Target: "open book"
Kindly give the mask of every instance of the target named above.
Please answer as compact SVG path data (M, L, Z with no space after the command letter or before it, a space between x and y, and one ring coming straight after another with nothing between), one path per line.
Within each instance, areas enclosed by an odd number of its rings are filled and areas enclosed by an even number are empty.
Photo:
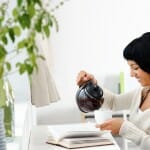
M46 142L50 144L53 144L62 146L68 148L76 148L83 147L94 146L107 145L114 144L113 141L111 134L107 131L103 132L99 130L99 129L95 127L95 124L91 123L81 123L77 124L70 124L56 125L52 125L48 127L49 133L49 135Z

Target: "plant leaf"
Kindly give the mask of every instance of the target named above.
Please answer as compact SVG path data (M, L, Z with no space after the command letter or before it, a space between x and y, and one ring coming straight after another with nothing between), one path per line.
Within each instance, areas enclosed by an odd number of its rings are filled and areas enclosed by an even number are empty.
M2 78L4 71L3 65L0 65L0 80Z
M42 26L42 17L40 17L35 25L35 28L37 32L41 32Z
M19 73L22 74L26 71L26 69L25 64L17 63L16 66L19 67Z
M32 0L27 0L27 4L30 5Z
M49 24L52 28L53 25L53 22L51 16L49 16Z
M49 25L45 25L44 27L43 25L43 29L47 37L51 36L50 35L50 32Z
M4 17L2 16L0 16L0 25L1 27L3 20L4 22Z
M26 46L27 42L27 40L25 39L19 42L18 43L17 48L20 49L24 48Z
M34 4L30 4L32 5L29 5L27 9L28 11L28 13L31 18L35 15L35 11Z
M8 41L6 36L2 36L2 42L6 45L7 45Z
M26 64L26 69L29 75L31 75L33 71L33 66L31 64L27 64L26 62L25 66Z
M30 54L34 52L34 48L33 45L27 48L28 53L30 53Z
M6 56L7 52L3 45L0 44L0 59L2 59Z
M8 62L4 63L6 64L6 67L9 72L11 69L11 64Z
M13 31L16 36L20 36L21 35L21 31L19 27L20 26L14 26L13 29Z
M19 62L17 64L16 62L16 67L18 67L22 64Z
M22 2L24 1L22 0L17 0L17 5L20 6L21 6Z
M21 26L23 29L27 28L31 28L30 27L31 22L29 14L25 13L24 14L18 17L19 22Z
M15 37L13 28L9 28L9 31L8 31L10 38L12 41L13 43L15 41Z
M5 35L8 31L8 27L6 26L1 28L0 29L0 35L3 35L1 34Z
M18 12L17 8L14 8L12 12L13 15L16 19L18 16Z

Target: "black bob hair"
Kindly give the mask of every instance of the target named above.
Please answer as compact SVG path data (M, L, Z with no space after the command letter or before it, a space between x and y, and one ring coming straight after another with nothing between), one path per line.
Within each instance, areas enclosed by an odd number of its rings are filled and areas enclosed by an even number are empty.
M139 65L142 70L148 73L150 73L150 32L146 32L148 33L145 33L141 36L135 39L128 44L125 48L123 52L123 55L126 60L130 60L134 61Z

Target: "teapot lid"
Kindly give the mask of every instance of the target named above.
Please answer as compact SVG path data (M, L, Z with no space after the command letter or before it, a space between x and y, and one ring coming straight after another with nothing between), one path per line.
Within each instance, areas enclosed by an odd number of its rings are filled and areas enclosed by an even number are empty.
M103 95L103 90L97 85L93 84L93 82L92 81L88 81L86 85L85 90L86 94L91 98L97 99L101 99L101 98Z

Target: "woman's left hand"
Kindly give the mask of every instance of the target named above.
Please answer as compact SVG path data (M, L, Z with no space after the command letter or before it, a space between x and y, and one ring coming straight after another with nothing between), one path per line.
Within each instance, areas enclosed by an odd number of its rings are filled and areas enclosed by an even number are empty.
M120 118L114 118L110 119L101 124L96 125L97 128L100 128L100 130L110 130L112 134L117 135L119 134L119 131L124 120Z

